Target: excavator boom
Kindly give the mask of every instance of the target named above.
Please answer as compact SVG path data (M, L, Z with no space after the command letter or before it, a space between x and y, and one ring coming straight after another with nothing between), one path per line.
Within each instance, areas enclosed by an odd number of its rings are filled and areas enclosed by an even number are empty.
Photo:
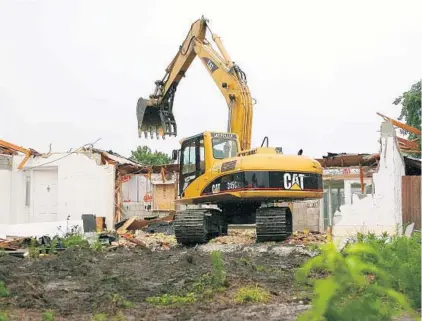
M174 98L178 85L196 56L198 56L219 88L225 98L229 110L227 131L238 135L242 151L250 148L251 140L252 116L252 101L245 74L236 64L232 62L219 37L211 33L219 52L214 48L206 38L206 32L209 28L206 19L202 17L193 23L187 36L176 55L166 69L166 73L162 79L155 82L155 89L148 99L139 98L137 105L137 116L139 137L146 136L155 137L177 136L177 126L173 111Z

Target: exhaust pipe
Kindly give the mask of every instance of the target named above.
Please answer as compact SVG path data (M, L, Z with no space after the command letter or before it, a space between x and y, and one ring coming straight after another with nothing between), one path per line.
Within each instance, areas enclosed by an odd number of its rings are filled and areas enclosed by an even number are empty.
M155 134L156 138L159 139L160 135L164 140L166 135L171 136L177 136L177 128L173 113L169 108L168 103L157 104L153 104L151 100L147 100L139 97L137 104L137 111L136 109L138 124L138 134L141 138L143 133L145 138L148 138L148 133L153 140Z

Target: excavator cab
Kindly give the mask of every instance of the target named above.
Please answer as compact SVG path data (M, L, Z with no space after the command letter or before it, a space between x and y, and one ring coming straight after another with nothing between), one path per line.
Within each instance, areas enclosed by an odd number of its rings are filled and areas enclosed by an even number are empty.
M179 159L180 168L179 185L179 195L182 197L193 197L197 192L196 184L191 186L192 182L198 179L198 184L203 186L208 178L210 180L210 172L216 163L221 163L222 160L229 158L236 157L239 150L239 141L236 134L230 133L205 132L186 138L181 141L181 147L180 151L174 149L172 155L173 160Z

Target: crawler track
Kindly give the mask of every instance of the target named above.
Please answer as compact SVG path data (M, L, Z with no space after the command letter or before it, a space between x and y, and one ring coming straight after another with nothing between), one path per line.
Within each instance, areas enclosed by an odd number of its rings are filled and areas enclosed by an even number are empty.
M289 237L292 233L292 217L289 207L268 207L266 208L259 208L256 213L256 230L257 242L276 241L280 241L284 240Z
M175 228L175 235L178 243L187 245L192 244L196 244L207 243L210 239L219 235L227 233L227 224L224 225L224 222L220 211L213 209L188 209L176 214L174 226Z

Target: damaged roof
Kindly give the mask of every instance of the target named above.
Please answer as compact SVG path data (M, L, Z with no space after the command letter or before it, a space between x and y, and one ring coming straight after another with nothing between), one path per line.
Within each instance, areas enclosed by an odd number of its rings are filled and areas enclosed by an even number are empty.
M341 167L360 166L358 165L367 166L375 166L379 160L379 154L366 154L368 153L362 154L334 153L328 152L326 156L321 159L315 159L324 167Z
M154 165L149 165L141 164L119 154L110 150L109 151L93 148L92 151L101 155L103 164L104 163L116 164L121 174L125 175L130 174L146 174L150 172L156 173L160 173L163 167L168 171L178 171L178 164Z

